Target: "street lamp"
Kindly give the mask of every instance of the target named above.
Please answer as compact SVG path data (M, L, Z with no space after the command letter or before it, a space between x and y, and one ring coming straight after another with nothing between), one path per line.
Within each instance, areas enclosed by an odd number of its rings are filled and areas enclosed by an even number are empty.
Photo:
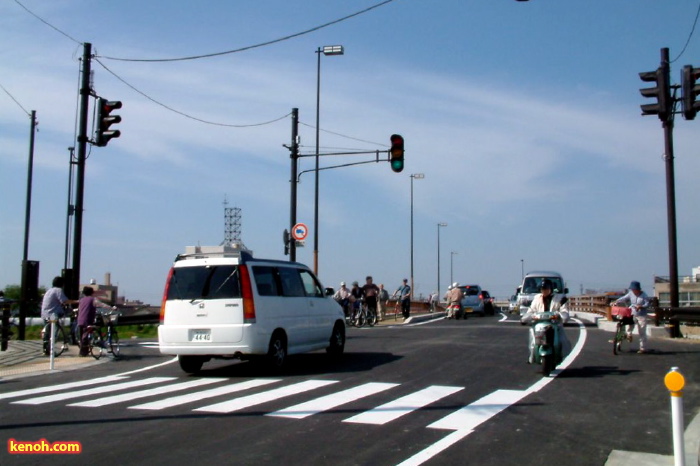
M440 227L446 227L448 223L437 223L437 289L438 295L439 297L441 292L440 283Z
M521 259L521 281L524 277L524 259Z
M344 49L342 45L335 45L333 46L325 46L317 48L317 86L316 119L316 133L315 156L315 189L314 212L314 273L318 276L318 248L319 226L318 216L319 204L319 130L320 108L320 74L321 54L329 56L344 54Z
M453 259L454 255L458 255L458 252L451 251L451 266L450 271L451 269L450 279L450 283L454 283L453 276Z
M410 198L410 208L411 212L410 225L410 269L411 285L410 283L411 291L411 297L413 296L414 290L414 231L413 227L414 223L413 216L413 183L414 179L422 179L426 176L422 173L410 174L411 181Z

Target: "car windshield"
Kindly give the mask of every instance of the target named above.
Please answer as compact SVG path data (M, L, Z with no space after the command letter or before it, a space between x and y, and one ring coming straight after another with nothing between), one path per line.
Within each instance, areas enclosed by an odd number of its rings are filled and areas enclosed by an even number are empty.
M523 293L529 294L536 293L540 293L540 288L542 281L546 279L550 280L553 284L554 288L554 292L562 293L564 288L560 277L526 277L523 288Z
M239 298L241 297L238 275L238 267L234 265L224 265L220 266L188 267L178 267L174 269L168 289L167 300L180 299L185 300L208 299Z

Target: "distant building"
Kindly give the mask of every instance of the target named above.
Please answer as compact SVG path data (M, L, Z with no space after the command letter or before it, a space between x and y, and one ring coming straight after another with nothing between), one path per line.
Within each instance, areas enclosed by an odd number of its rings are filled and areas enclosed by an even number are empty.
M111 274L109 273L105 273L104 284L97 284L95 279L91 279L89 284L80 285L80 290L82 290L86 285L94 289L94 296L104 303L106 304L113 305L117 304L118 300L118 286L113 286L111 283Z
M678 276L679 286L679 305L682 307L696 307L700 306L700 267L693 267L690 276ZM670 307L670 277L658 276L654 278L654 294L659 300L659 305L663 307Z

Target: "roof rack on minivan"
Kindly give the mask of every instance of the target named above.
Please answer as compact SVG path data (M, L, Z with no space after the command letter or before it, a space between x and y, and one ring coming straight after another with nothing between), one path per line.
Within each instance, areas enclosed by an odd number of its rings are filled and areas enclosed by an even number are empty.
M238 258L242 261L252 260L253 256L252 251L248 250L242 243L230 243L229 245L209 246L187 246L184 254L178 254L176 257L175 262L187 259L200 259L212 257L225 257Z

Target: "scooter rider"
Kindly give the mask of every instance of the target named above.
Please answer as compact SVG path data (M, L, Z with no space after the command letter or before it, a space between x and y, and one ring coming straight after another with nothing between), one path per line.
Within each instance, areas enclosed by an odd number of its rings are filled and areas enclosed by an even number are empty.
M566 357L571 350L571 345L563 329L563 325L569 318L568 308L566 304L567 300L566 296L562 295L557 295L554 293L552 280L544 279L540 286L541 293L536 295L533 300L528 311L521 319L521 323L528 324L535 320L537 314L543 312L550 312L559 314L560 318L557 324L562 353L562 359ZM529 363L533 363L534 333L532 327L529 332Z

